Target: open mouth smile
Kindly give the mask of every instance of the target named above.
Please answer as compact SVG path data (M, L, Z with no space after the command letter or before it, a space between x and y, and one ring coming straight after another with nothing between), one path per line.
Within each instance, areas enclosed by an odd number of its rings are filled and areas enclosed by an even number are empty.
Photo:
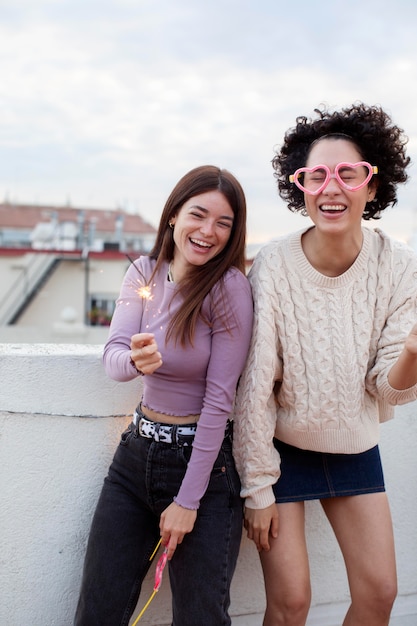
M201 240L190 238L190 241L192 244L201 248L209 249L213 247L212 244L210 244Z
M319 207L321 212L330 214L339 214L344 212L347 208L345 205L322 205Z

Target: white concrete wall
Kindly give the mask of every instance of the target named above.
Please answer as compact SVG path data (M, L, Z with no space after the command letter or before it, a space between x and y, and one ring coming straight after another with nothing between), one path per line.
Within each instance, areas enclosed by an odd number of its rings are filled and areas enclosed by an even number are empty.
M105 326L87 326L76 319L71 321L66 321L61 317L48 327L41 327L32 325L24 326L8 325L10 326L0 326L0 343L17 344L42 344L46 343L71 344L103 345L107 338L109 333L109 328Z
M101 346L51 344L0 344L0 495L0 625L70 626L77 598L84 552L90 521L101 485L121 432L127 423L140 394L140 381L118 384L108 379L101 366ZM396 419L382 427L381 446L387 485L392 507L398 559L399 595L394 614L408 616L410 624L417 624L417 534L415 527L417 516L417 465L415 452L417 441L417 405L413 404L398 409ZM308 624L318 626L339 624L349 598L343 563L333 536L317 503L308 503L307 520L313 587L313 604ZM261 625L264 598L262 578L257 555L253 545L244 538L232 592L233 626ZM170 598L168 580L165 576L162 587L140 623L149 626L170 624ZM152 571L146 581L142 603L152 589Z

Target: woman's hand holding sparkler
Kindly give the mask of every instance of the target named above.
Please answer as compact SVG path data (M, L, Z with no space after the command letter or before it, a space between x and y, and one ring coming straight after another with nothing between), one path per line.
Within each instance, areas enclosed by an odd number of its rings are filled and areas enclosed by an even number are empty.
M161 515L160 522L160 527L162 543L168 550L168 561L172 558L176 548L183 540L185 534L190 533L193 529L197 515L197 511L192 509L186 509L173 502L165 509Z
M149 375L156 371L162 364L162 358L153 334L151 333L139 333L132 336L130 345L131 349L131 359L137 370L145 374Z

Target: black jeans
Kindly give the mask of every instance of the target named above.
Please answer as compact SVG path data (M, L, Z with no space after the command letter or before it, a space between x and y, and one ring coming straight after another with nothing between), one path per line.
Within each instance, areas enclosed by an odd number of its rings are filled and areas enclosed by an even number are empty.
M149 559L159 539L159 517L178 492L191 452L191 447L156 442L138 435L137 427L132 424L123 434L103 486L93 520L87 548L81 589L74 626L127 626L136 606L144 578L150 566ZM168 565L173 601L173 626L226 626L231 624L228 610L230 603L230 584L236 566L242 531L242 501L240 497L240 482L233 462L231 437L226 437L213 468L207 490L201 501L193 531L185 536Z

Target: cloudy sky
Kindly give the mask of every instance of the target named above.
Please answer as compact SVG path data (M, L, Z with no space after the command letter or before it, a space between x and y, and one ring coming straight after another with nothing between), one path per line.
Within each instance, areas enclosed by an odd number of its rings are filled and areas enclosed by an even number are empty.
M156 225L165 199L178 179L191 168L207 162L229 169L240 179L247 196L249 211L248 233L250 242L260 242L305 225L307 220L290 213L277 195L270 162L275 148L300 114L310 115L321 102L331 107L342 107L358 100L383 106L409 137L408 151L414 164L410 169L411 179L399 193L399 204L388 212L379 225L395 236L406 238L417 226L417 3L413 0L292 0L0 0L0 201L107 208L124 207Z

